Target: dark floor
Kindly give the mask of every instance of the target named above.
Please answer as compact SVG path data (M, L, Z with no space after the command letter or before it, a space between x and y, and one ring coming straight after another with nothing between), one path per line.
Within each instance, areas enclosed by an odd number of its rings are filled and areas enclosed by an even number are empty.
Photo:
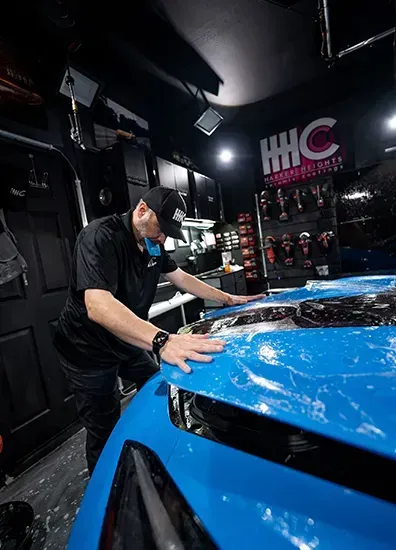
M31 550L64 550L66 545L73 521L77 512L88 481L88 473L85 460L85 430L81 430L53 452L20 476L12 481L0 491L0 503L13 500L20 500L28 502L34 509L35 517Z
M8 483L6 487L0 490L0 503L19 500L27 502L33 507L35 515L32 544L29 550L64 550L76 515L89 478L85 457L85 443L86 433L83 428L54 451L21 475ZM134 391L122 400L122 412L134 396Z

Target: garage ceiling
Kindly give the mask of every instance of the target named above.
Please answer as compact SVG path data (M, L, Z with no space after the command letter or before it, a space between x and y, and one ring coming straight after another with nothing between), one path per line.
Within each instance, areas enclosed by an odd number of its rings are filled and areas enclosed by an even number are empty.
M167 15L177 29L214 70L223 82L217 96L210 96L211 102L224 106L241 106L262 100L297 87L303 83L326 74L329 69L320 57L320 34L317 22L317 0L290 1L286 0L197 0L187 2L183 0L162 0L162 4ZM331 20L333 39L336 51L389 28L394 24L394 0L379 0L375 3L369 0L332 0L330 4L332 16ZM291 9L284 9L286 4Z
M67 48L74 41L81 43L80 49L71 56L71 62L106 83L106 93L114 94L114 89L124 87L132 97L128 103L136 104L135 97L140 96L148 111L156 115L168 112L172 120L187 127L197 119L198 106L191 108L192 101L181 81L188 83L194 92L198 87L203 89L211 103L218 105L228 121L240 116L258 117L254 106L264 111L261 105L282 97L282 110L290 103L290 90L295 96L304 94L302 87L314 89L318 82L325 88L330 80L333 87L345 88L345 75L352 74L355 66L370 80L373 60L382 59L379 45L377 59L367 49L347 57L331 69L320 57L321 40L317 20L317 0L146 0L139 2L114 1L111 5L90 0L22 0L23 10L17 1L10 5L15 17L3 21L4 32L23 52L39 59L49 82L48 89L54 90L65 63ZM395 0L330 0L332 33L335 51L394 26ZM392 40L388 38L383 48L392 56ZM265 110L267 117L272 114L270 108Z
M239 106L258 101L283 91L287 87L294 87L318 74L327 70L319 56L318 43L314 40L316 29L312 19L316 14L316 2L308 0L296 2L293 7L301 13L284 8L263 0L199 0L192 2L181 0L163 0L163 6L168 16L178 30L215 71L223 82L220 87L218 96L208 96L212 102L224 106Z

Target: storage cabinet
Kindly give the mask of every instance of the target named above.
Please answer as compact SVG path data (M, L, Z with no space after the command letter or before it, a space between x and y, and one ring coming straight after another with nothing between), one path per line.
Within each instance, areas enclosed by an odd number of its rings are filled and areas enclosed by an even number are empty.
M174 165L170 162L161 158L157 157L158 174L160 185L165 187L176 188L176 183L174 173Z
M199 217L203 219L210 219L216 221L220 221L220 211L217 193L216 182L212 179L198 173L194 172L193 175L195 183L197 208Z
M123 151L125 171L128 190L131 206L135 207L143 196L149 189L149 181L147 171L146 161L144 153L142 150L124 143L123 144Z
M206 178L202 174L194 173L195 186L196 190L196 201L197 205L198 217L202 219L209 219L209 213L208 202L206 196Z
M215 221L219 221L220 215L217 195L216 182L210 178L206 178L206 194L208 205L208 211L209 215L208 218Z
M202 278L204 282L215 288L221 289L224 292L236 295L247 295L247 288L244 270L242 270L230 273L221 273ZM219 303L205 299L205 308L214 308L223 307Z
M193 210L188 177L188 170L182 166L176 165L171 162L161 158L157 157L158 174L160 185L162 186L176 189L183 197L186 203L187 209L187 217L195 217Z
M174 169L175 184L177 189L184 199L186 203L187 207L187 217L192 218L194 217L194 215L189 185L188 170L185 168L178 165L173 165Z
M157 157L158 177L161 186L173 188L177 189L183 197L187 206L187 217L192 218L208 219L216 221L220 221L220 205L217 188L215 180L196 172L190 172L185 168L164 159ZM195 202L196 210L193 206L193 202Z

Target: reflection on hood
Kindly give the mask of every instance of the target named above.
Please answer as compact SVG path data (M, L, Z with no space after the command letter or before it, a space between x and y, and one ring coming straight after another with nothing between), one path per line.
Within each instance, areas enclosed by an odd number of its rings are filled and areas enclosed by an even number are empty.
M338 328L347 327L388 326L396 325L396 290L377 294L366 294L358 296L312 300L286 304L278 303L264 304L254 308L230 313L214 318L206 319L187 326L180 332L198 334L219 334L250 331L254 328L262 332L270 332L276 330L289 330L313 328Z

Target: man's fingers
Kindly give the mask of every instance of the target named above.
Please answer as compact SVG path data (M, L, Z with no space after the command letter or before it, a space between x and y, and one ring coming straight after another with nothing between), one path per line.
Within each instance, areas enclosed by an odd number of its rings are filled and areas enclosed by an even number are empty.
M248 301L260 300L261 299L265 298L265 295L261 295L263 294L259 295L251 296L248 297Z
M217 339L210 339L208 343L221 346L225 346L226 344L227 343L223 340Z
M191 369L183 360L179 360L176 364L182 371L188 374L191 373Z
M209 338L209 334L191 334L193 335L189 335L194 339L200 339L198 340L207 339Z
M238 305L247 303L248 299L247 297L235 296L233 296L233 303L234 305Z
M188 355L188 359L197 362L201 362L208 363L213 361L213 357L212 357L209 355L205 355L195 352L189 352Z
M191 347L193 348L190 348L190 351L203 353L219 353L223 351L224 347L225 346L219 345L215 345L208 343L197 344L195 345Z

